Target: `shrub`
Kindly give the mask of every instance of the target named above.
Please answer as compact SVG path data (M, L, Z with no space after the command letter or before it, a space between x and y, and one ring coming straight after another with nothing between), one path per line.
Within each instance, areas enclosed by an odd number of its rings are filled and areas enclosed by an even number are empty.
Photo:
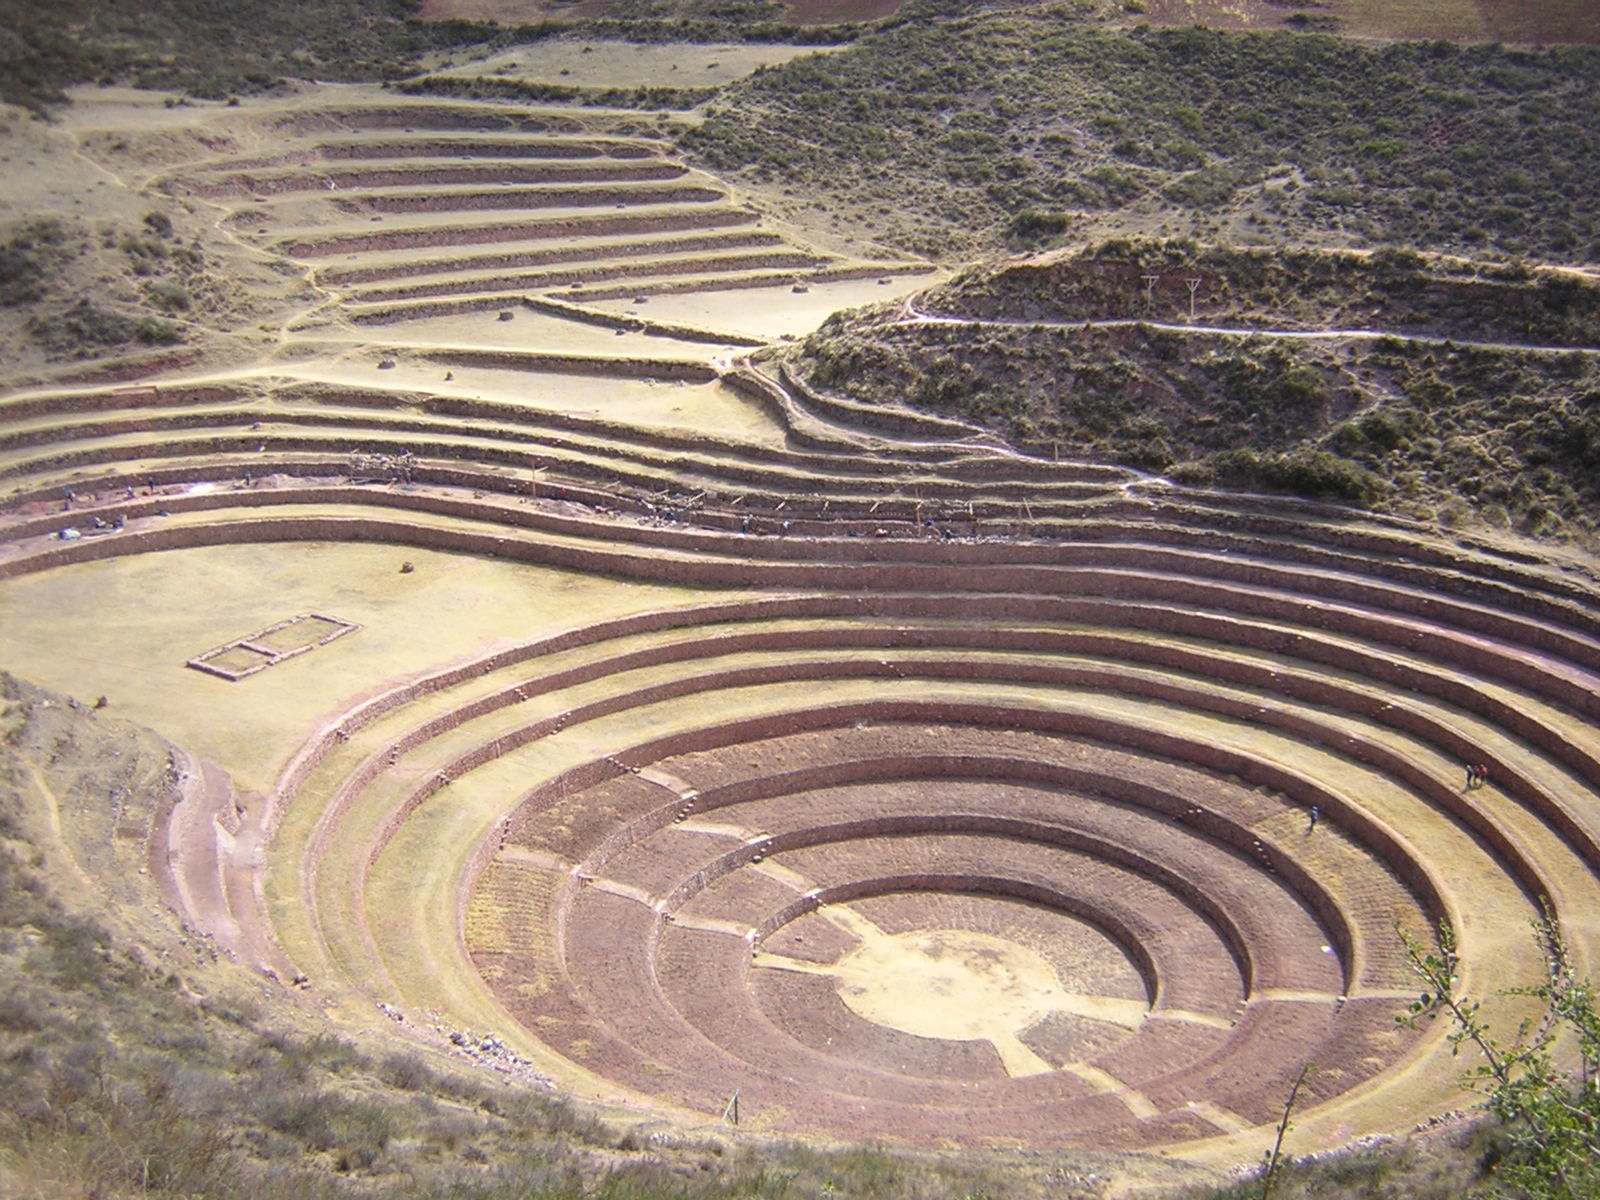
M149 345L167 345L179 342L182 336L178 326L169 321L154 317L143 317L135 325L133 331L134 338L141 343Z
M1027 209L1012 218L1008 232L1012 240L1024 243L1034 243L1063 234L1069 227L1073 219L1072 215L1064 212L1049 212Z
M396 1051L384 1058L380 1075L387 1084L404 1091L417 1091L433 1086L436 1080L433 1071L415 1055Z
M188 311L193 303L192 295L183 285L173 280L159 280L150 284L146 290L147 296L152 304L166 312L175 312Z
M1174 203L1190 208L1214 208L1225 204L1231 199L1243 181L1239 172L1229 167L1216 167L1194 171L1179 177L1163 189L1162 195Z
M1281 491L1316 499L1326 499L1369 505L1383 490L1382 479L1358 464L1327 451L1297 448L1282 454L1262 453L1249 449L1238 449L1220 452L1211 457L1209 465L1216 480L1229 486Z
M1384 409L1378 409L1362 417L1359 422L1359 428L1364 438L1378 449L1386 452L1394 449L1400 445L1405 436L1405 425L1394 413Z
M45 939L28 954L27 963L31 970L59 987L70 990L100 990L108 981L108 939L104 931L92 923L59 917L44 927Z
M68 252L69 236L61 221L55 218L38 218L20 224L0 245L0 306L11 306L35 302L44 295L50 274L65 258Z
M1319 402L1325 398L1324 382L1320 373L1309 365L1297 363L1289 366L1284 372L1278 385L1282 399L1290 404L1303 406Z
M1458 992L1459 964L1454 930L1442 921L1436 950L1400 930L1409 966L1424 990L1397 1021L1410 1028L1442 1018L1449 1026L1452 1049L1472 1051L1480 1061L1466 1074L1465 1083L1484 1096L1485 1107L1502 1122L1511 1148L1498 1173L1513 1193L1535 1200L1586 1200L1600 1193L1600 1089L1594 1082L1600 1075L1600 1012L1591 982L1578 976L1558 921L1548 911L1534 928L1546 965L1546 978L1537 984L1511 988L1508 994L1534 998L1543 1005L1543 1018L1523 1025L1508 1043L1481 1016L1481 1003ZM1580 1060L1577 1074L1557 1066L1557 1043L1568 1053L1575 1049Z

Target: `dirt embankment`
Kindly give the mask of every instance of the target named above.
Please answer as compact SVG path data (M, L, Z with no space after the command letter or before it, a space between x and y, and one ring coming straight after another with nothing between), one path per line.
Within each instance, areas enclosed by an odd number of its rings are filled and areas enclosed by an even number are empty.
M1390 249L1369 254L1285 248L1261 249L1127 238L1113 240L1087 250L1060 252L975 270L917 298L919 311L962 318L1065 323L1130 319L1273 330L1367 330L1472 341L1583 348L1600 344L1600 278L1509 264L1453 259Z
M899 405L979 423L1045 454L1105 460L1165 473L1182 481L1331 498L1453 523L1475 519L1536 534L1591 538L1600 524L1600 354L1600 283L1573 272L1472 264L1393 251L1370 254L1248 250L1123 239L1076 254L1029 259L971 272L898 308L887 306L832 320L793 352L789 367L812 386L889 410Z
M0 155L26 167L10 178L0 214L0 387L35 378L104 374L103 363L143 357L216 352L218 337L247 329L310 294L302 292L293 272L279 273L263 256L247 251L230 238L217 236L209 210L145 190L141 179L166 156L204 152L193 135L164 129L163 108L143 97L121 109L112 103L117 133L94 129L95 114L73 111L59 124L44 127L19 116L0 117Z

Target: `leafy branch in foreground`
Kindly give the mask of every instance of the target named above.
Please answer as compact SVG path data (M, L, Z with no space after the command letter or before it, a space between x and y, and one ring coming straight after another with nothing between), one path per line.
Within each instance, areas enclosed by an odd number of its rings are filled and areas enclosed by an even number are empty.
M1600 1195L1600 1018L1591 981L1579 978L1556 917L1549 911L1533 926L1545 961L1545 978L1538 986L1508 989L1504 994L1537 1000L1543 1007L1536 1019L1523 1020L1511 1042L1502 1042L1482 1015L1482 1003L1459 993L1459 955L1454 932L1447 922L1440 923L1437 950L1402 929L1407 963L1425 989L1397 1021L1409 1028L1443 1017L1452 1025L1448 1040L1454 1054L1471 1048L1481 1060L1466 1073L1465 1084L1485 1097L1485 1108L1506 1125L1512 1149L1501 1171L1502 1194L1545 1200L1579 1200ZM1576 1073L1567 1065L1576 1055Z
M1291 1116L1300 1091L1308 1078L1315 1070L1314 1064L1308 1062L1303 1065L1288 1094L1278 1126L1274 1143L1266 1162L1263 1177L1262 1200L1270 1200L1282 1158L1283 1141L1291 1125Z

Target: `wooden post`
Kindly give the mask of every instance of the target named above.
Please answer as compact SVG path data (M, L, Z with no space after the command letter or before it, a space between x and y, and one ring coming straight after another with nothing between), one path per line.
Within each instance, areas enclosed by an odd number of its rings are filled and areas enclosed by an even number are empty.
M1144 274L1140 276L1145 284L1146 306L1147 313L1153 308L1153 291L1161 277L1157 274Z

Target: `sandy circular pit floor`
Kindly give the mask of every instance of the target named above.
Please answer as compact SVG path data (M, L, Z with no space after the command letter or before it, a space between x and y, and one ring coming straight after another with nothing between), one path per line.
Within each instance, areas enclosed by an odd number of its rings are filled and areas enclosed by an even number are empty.
M1051 963L1032 949L1004 938L972 930L942 929L888 935L875 930L828 972L838 980L840 997L849 1009L867 1021L921 1037L963 1041L982 1040L994 1045L1011 1077L1049 1072L1055 1068L1026 1046L1018 1035L1052 1012L1082 1012L1135 1029L1149 1010L1143 1001L1067 992ZM757 957L756 966L780 966L776 959Z

